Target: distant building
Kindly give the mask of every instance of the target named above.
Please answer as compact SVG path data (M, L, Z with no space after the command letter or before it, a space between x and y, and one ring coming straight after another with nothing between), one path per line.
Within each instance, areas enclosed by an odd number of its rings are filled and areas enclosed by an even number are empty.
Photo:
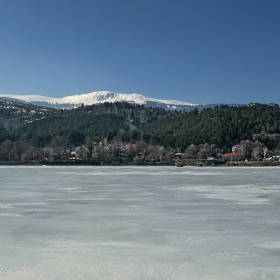
M223 159L226 161L240 161L242 158L240 154L232 152L233 153L229 153L223 154Z
M280 156L273 156L266 159L268 161L280 161Z
M176 157L177 160L183 159L182 158L184 154L182 153L177 153L173 155Z

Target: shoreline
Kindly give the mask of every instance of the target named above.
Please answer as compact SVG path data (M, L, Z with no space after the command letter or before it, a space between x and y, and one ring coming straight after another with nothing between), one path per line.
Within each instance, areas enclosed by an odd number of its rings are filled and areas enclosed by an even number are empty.
M170 163L152 163L154 164L147 163L139 164L135 163L125 164L101 164L103 163L98 164L94 163L78 162L56 162L52 163L44 162L34 162L8 161L0 161L0 166L160 166L183 167L189 166L198 167L267 167L280 166L280 161L229 161L221 163L212 164L206 163L202 160L200 163L198 160L196 164L188 162L183 162L185 163L176 166L176 162Z

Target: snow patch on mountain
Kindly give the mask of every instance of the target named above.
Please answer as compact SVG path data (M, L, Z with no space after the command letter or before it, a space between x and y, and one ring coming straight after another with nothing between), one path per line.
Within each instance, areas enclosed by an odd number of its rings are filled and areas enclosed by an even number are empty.
M162 107L170 110L181 109L184 107L194 107L198 105L186 102L179 101L173 100L164 100L146 97L140 94L134 93L130 94L116 93L108 91L98 91L79 95L68 96L61 98L56 98L37 95L0 95L0 98L22 101L38 105L50 107L63 108L67 109L68 108L78 107L82 104L87 105L97 104L107 102L126 102L149 106L156 107Z
M35 101L44 102L52 103L56 103L59 99L60 98L54 98L38 95L11 95L13 94L6 95L2 94L1 93L0 98L7 99L23 101L29 103L31 103Z

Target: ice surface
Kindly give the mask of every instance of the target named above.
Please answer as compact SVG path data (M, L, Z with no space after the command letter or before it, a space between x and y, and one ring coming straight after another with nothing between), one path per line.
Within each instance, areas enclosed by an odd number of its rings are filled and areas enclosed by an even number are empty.
M280 279L280 168L258 168L188 167L181 168L171 167L21 167L6 167L0 166L0 279L24 280L41 279L213 279Z

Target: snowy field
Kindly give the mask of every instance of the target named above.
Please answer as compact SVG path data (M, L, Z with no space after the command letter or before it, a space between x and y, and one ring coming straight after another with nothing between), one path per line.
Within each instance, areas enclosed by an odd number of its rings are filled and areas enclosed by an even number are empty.
M0 279L10 280L59 279L205 279L221 280L230 279L280 279L280 168L274 167L257 168L193 167L90 167L2 167L0 173Z

